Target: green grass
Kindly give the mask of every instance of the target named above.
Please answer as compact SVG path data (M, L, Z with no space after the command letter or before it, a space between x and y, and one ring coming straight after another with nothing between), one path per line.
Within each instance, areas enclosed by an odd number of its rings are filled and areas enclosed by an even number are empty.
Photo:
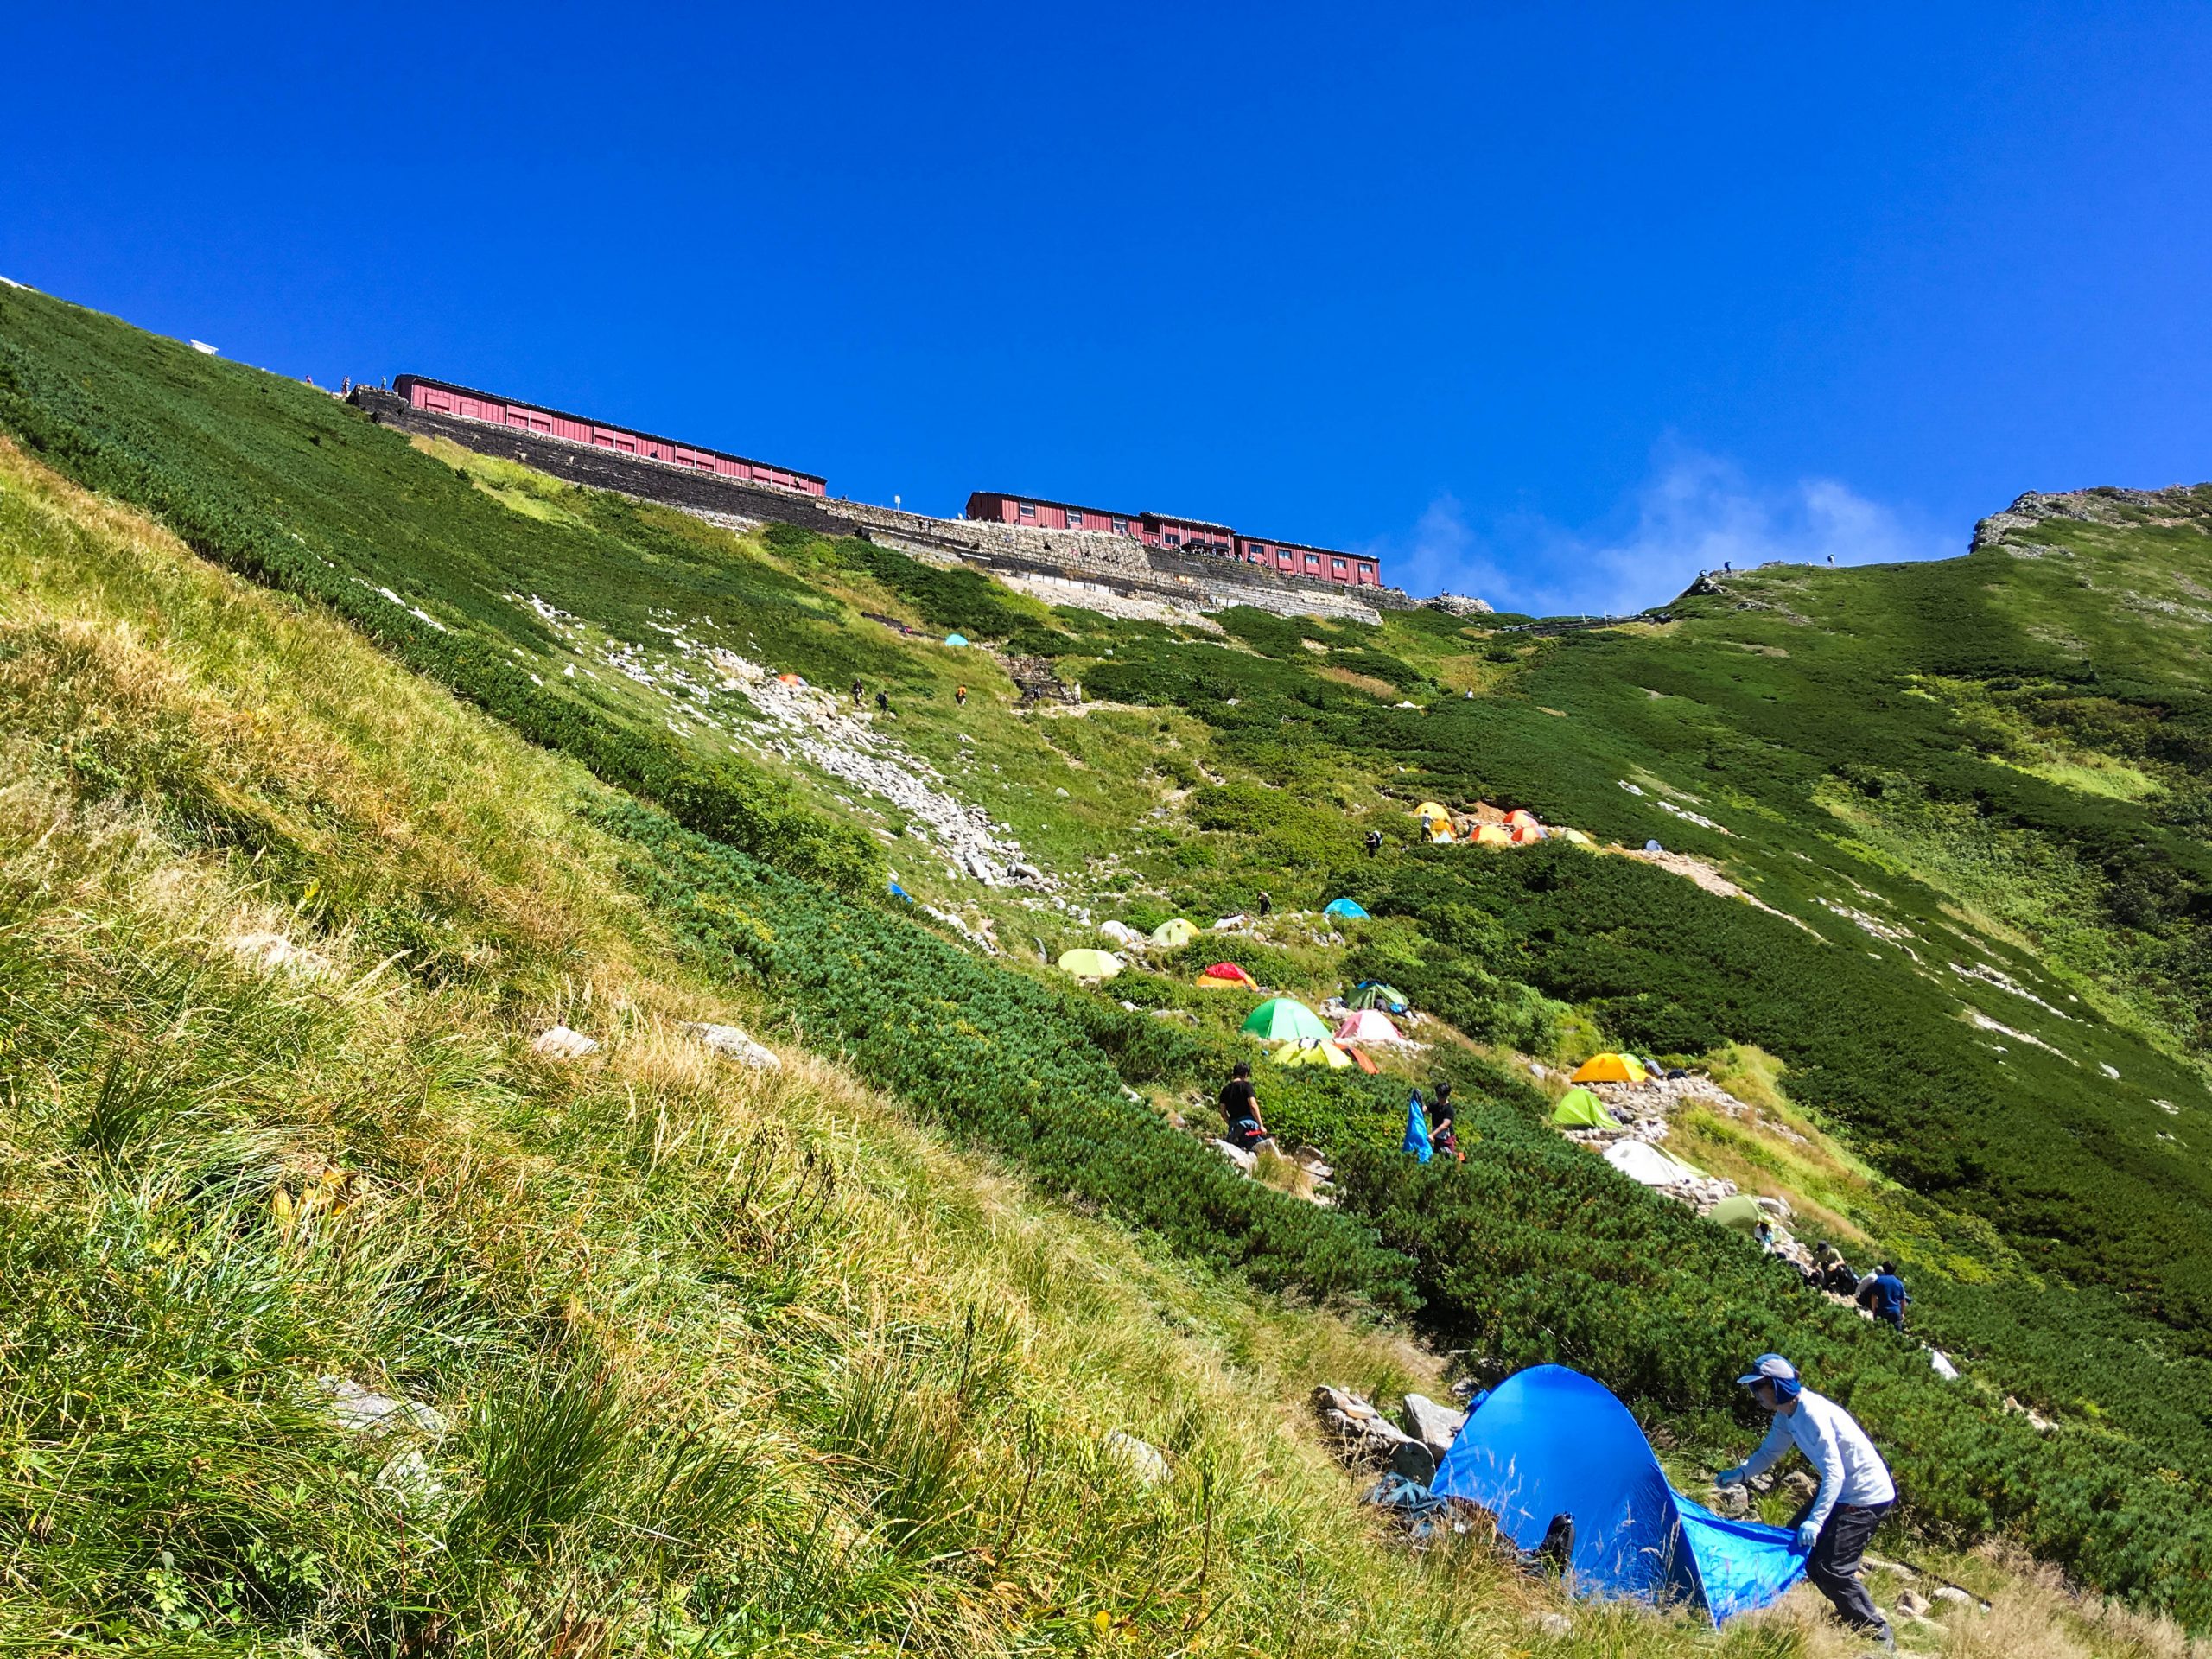
M837 685L854 674L893 689L899 739L1017 830L1071 887L1073 911L948 884L922 892L993 917L1009 944L1092 943L1081 907L1143 920L1248 907L1263 887L1288 909L1351 891L1384 915L1339 941L1294 914L1262 928L1264 976L1310 997L1375 970L1479 1040L1553 1057L1594 1039L1684 1053L1756 1042L1787 1064L1792 1109L1891 1180L1861 1211L1914 1265L1925 1317L1988 1390L1954 1410L1924 1376L1746 1272L1732 1246L1582 1165L1530 1122L1527 1091L1449 1042L1432 1058L1479 1097L1479 1159L1412 1179L1389 1155L1411 1065L1376 1084L1320 1076L1266 1080L1281 1124L1341 1156L1346 1209L1416 1265L1424 1330L1502 1362L1559 1353L1599 1370L1642 1410L1719 1443L1732 1349L1750 1329L1816 1344L1838 1376L1883 1392L1924 1528L2030 1535L2094 1578L2158 1602L2185 1595L2197 1542L2143 1471L2175 1468L2185 1494L2212 1473L2212 1446L2188 1408L2205 1289L2202 1172L2158 1135L2197 1133L2204 855L2190 635L2097 620L2044 562L1977 558L1908 571L1759 574L1678 624L1528 643L1431 613L1390 616L1380 630L1230 612L1224 637L1045 610L973 576L785 531L751 539L467 456L425 454L321 397L29 296L0 300L0 420L60 467L159 515L209 558L338 611L415 668L670 816L640 814L613 796L482 847L483 790L440 787L448 753L317 702L316 675L237 648L233 671L264 702L236 728L180 720L131 657L72 630L81 593L10 638L0 682L21 707L27 766L87 810L150 812L198 854L233 862L417 995L599 997L608 933L683 945L674 979L747 1001L1047 1185L1172 1240L1184 1259L1249 1267L1264 1281L1397 1303L1386 1254L1348 1274L1282 1273L1248 1202L1182 1204L1206 1183L1179 1153L1160 1191L1116 1194L1099 1173L1062 1185L1068 1136L1012 1135L1008 1090L972 1113L925 1032L872 1019L834 975L810 976L805 942L899 961L993 1011L969 1036L1027 1059L1096 1044L1160 1103L1205 1095L1236 1042L1231 1008L1132 977L1128 999L1198 1015L1174 1028L976 963L824 888L872 887L880 856L817 779L728 748L743 710L666 690L681 636ZM1657 870L1580 855L1402 854L1410 803L1431 795L1526 804L1606 837L1688 846L1815 931L1719 903ZM284 776L236 772L227 757L259 753L266 714L303 708L357 753L408 768L429 829L357 794L356 810L408 847L408 877L362 858L306 753ZM1040 651L1111 708L1071 715L1014 712L990 659L885 631L863 609ZM1991 1406L2009 1388L2069 1416L2080 1438L2039 1459ZM2079 1065L1993 1046L1956 1016L1970 1001L2064 1046ZM548 861L620 925L579 934L563 906L527 902ZM550 1474L480 1522L510 1548L563 1488ZM597 1401L596 1356L520 1392ZM614 1128L580 1110L588 1135L531 1147L565 1167ZM641 645L658 690L609 672L601 645ZM2153 779L2155 789L2070 790L2067 767ZM1980 963L2071 1019L1947 969ZM1724 836L1658 810L1662 795L1738 831ZM1868 912L1911 948L1860 931L1835 906ZM2137 530L2117 530L2108 563L2143 563ZM1356 855L1370 823L1394 842L1375 865ZM1134 1135L1116 1096L1097 1121ZM780 908L808 918L779 948Z

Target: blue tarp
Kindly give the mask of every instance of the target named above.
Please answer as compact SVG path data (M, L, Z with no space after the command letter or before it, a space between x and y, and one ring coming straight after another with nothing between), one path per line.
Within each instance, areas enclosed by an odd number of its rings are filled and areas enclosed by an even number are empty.
M1417 1089L1410 1093L1402 1150L1423 1164L1429 1162L1433 1155L1433 1142L1427 1125L1422 1097Z
M1541 1545L1554 1516L1569 1513L1574 1519L1573 1581L1579 1591L1696 1607L1719 1622L1776 1602L1802 1573L1805 1561L1788 1529L1722 1518L1671 1489L1641 1428L1622 1402L1600 1383L1564 1366L1545 1365L1518 1372L1490 1394L1456 1438L1431 1487L1437 1495L1468 1499L1493 1513L1503 1535L1525 1551Z
M1337 898L1325 906L1324 913L1330 916L1348 918L1369 918L1370 913L1356 901L1347 898Z

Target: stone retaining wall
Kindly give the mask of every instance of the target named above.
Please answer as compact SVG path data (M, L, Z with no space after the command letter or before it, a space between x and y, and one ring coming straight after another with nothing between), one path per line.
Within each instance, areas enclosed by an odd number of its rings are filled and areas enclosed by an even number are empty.
M929 516L836 498L821 499L554 438L419 410L390 391L361 386L350 399L373 421L404 431L449 440L474 451L517 461L571 482L668 505L718 522L787 522L830 536L853 535L936 563L959 562L1031 577L1095 585L1124 595L1201 611L1246 605L1287 615L1312 615L1377 622L1376 608L1411 608L1418 603L1399 589L1310 582L1229 559L1155 548L1110 533L1045 530Z

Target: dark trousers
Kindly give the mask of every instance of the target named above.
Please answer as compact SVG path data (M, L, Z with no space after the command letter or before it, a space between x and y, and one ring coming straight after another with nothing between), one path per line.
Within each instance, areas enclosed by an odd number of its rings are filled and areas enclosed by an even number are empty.
M1808 1560L1805 1576L1829 1601L1839 1617L1854 1630L1871 1632L1886 1629L1886 1624L1857 1574L1866 1548L1892 1503L1871 1506L1838 1504L1825 1522Z

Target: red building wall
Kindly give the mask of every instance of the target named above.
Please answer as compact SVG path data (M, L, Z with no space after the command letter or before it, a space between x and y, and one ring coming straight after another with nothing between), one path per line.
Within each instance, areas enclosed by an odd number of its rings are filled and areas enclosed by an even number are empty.
M825 479L593 422L537 406L494 398L486 394L411 376L401 376L394 387L416 409L531 432L741 480L769 484L819 497L827 495Z

